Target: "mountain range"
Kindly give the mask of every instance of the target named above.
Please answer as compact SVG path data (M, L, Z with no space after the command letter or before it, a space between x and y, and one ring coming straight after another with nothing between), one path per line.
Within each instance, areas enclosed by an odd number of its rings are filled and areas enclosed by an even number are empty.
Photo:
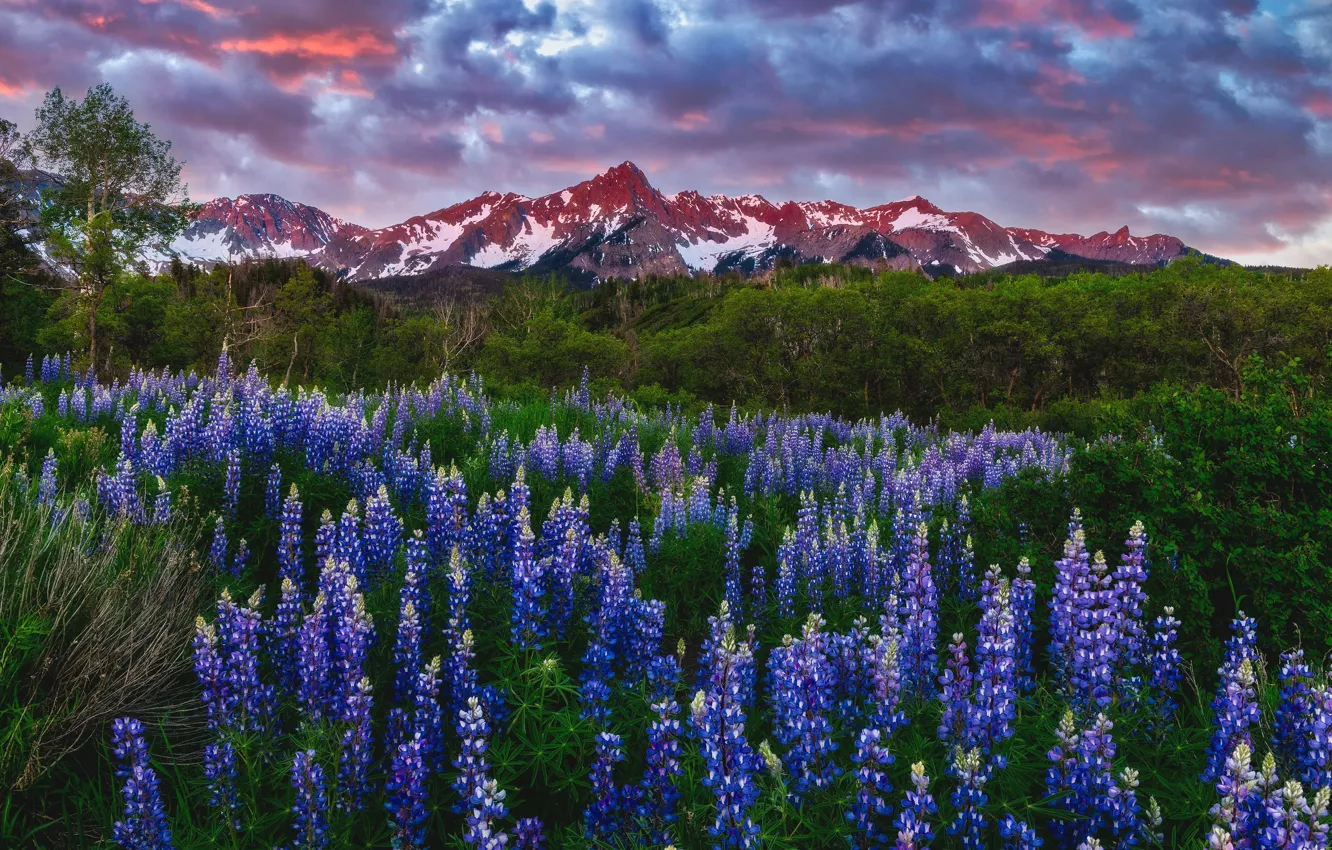
M735 271L746 275L763 272L778 263L834 262L890 269L921 269L929 273L969 273L1053 256L1157 266L1191 251L1182 241L1169 235L1132 236L1127 228L1086 236L1004 227L975 212L946 212L920 196L862 209L831 201L774 203L759 195L705 196L691 190L664 195L629 161L574 186L542 197L492 192L387 227L372 229L338 219L322 210L267 193L209 200L172 247L185 261L205 265L248 258L297 257L356 281L422 273L460 264L508 271L559 272L583 280Z

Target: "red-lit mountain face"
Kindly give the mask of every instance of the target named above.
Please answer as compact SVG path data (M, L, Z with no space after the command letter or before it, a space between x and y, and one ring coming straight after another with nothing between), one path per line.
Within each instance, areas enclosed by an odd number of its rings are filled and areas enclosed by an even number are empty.
M470 200L375 231L341 221L317 209L268 194L210 201L174 247L185 259L205 263L260 256L299 257L357 280L416 273L455 264L537 272L558 271L589 279L735 271L750 275L770 268L783 258L795 263L833 262L887 269L918 268L975 272L1021 260L1038 260L1053 250L1088 259L1157 265L1187 252L1185 244L1171 236L1132 237L1126 228L1089 237L1003 227L976 213L947 213L919 196L862 210L832 201L775 204L760 196L704 196L690 190L667 196L653 188L641 170L629 161L558 193L537 197L488 192Z

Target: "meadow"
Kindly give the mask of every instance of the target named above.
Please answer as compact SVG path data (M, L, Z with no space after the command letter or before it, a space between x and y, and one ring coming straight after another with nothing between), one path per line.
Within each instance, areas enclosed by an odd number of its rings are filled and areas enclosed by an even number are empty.
M341 393L285 385L232 365L226 351L207 373L135 370L108 384L56 354L32 361L0 391L0 780L10 789L0 819L4 846L251 847L1322 847L1328 843L1332 694L1325 674L1328 403L1298 376L1252 364L1243 397L1206 389L1156 398L1152 426L1087 440L1038 430L953 432L895 415L868 418L646 405L581 385L518 399L491 394L476 374ZM1204 546L1282 548L1278 584L1260 570L1217 571Z

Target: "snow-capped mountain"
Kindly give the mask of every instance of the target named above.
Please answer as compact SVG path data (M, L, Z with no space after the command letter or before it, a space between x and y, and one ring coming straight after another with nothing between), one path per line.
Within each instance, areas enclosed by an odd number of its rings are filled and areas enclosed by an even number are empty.
M1189 251L1179 239L1163 235L1132 237L1125 228L1088 237L1003 227L975 212L946 212L918 196L864 210L831 201L774 203L758 195L731 197L686 191L671 195L660 194L633 163L627 162L563 191L535 198L494 192L374 231L338 220L319 210L272 195L248 195L209 202L174 247L185 259L205 263L260 256L299 257L358 281L419 272L456 264L535 272L560 271L592 279L733 271L749 274L769 268L783 257L795 262L834 262L898 269L921 267L975 272L1021 260L1038 260L1053 250L1090 259L1147 264L1162 263Z
M187 229L171 246L184 260L206 263L267 257L306 257L319 252L339 238L354 236L366 232L366 228L340 220L317 208L294 202L273 194L252 194L231 198L218 198L205 203Z

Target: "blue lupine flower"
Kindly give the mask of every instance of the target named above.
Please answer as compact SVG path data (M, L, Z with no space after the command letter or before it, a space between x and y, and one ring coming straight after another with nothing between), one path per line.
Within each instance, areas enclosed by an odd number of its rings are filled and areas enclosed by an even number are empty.
M1245 617L1241 611L1232 624L1233 633L1227 644L1226 656L1220 669L1216 695L1212 703L1214 715L1214 730L1209 748L1207 764L1202 777L1204 782L1215 782L1227 759L1238 744L1243 743L1252 748L1251 727L1258 722L1260 714L1256 699L1254 665L1257 659L1255 621Z
M241 830L241 823L236 813L240 806L236 784L238 774L235 749L229 741L207 744L204 751L204 776L208 782L210 793L209 806L219 809L226 824L233 830Z
M293 827L296 834L295 847L309 850L328 847L327 822L328 803L323 769L316 760L314 750L297 751L294 758L291 773L291 781L296 793L296 802L293 808Z
M122 717L114 720L112 726L112 749L114 757L119 763L115 774L123 781L122 796L125 806L122 819L115 822L112 837L123 850L169 850L173 845L156 773L149 765L148 747L143 737L143 726L136 718Z
M903 633L900 648L901 670L904 690L925 699L933 695L937 664L938 596L929 559L927 526L921 522L916 528L905 567L901 613Z
M979 748L964 750L959 747L955 751L953 770L958 779L958 786L951 798L956 814L954 821L948 826L948 834L959 837L962 847L968 850L978 850L986 846L984 840L985 819L981 811L988 799L982 789L988 778L989 768L984 762Z
M904 795L901 810L894 822L897 832L895 850L921 850L930 846L934 837L932 821L938 810L936 802L928 790L930 780L921 761L912 764L911 773L912 788Z
M879 824L878 818L886 816L892 812L886 796L893 789L884 770L895 761L883 742L882 732L875 728L866 728L861 730L857 739L856 749L852 756L858 787L857 793L845 817L852 827L854 844L861 848L879 847L887 843L888 837Z
M584 813L585 834L593 840L606 840L617 834L624 826L624 812L620 791L614 780L614 765L624 760L620 735L603 731L598 733L595 740L596 759L592 767L590 777L593 799Z
M424 845L427 795L426 784L428 772L424 755L427 745L417 731L397 746L393 753L385 788L388 798L386 805L392 830L391 843L394 850L413 850Z
M513 850L543 850L545 842L545 837L541 820L535 817L517 819L515 826Z

